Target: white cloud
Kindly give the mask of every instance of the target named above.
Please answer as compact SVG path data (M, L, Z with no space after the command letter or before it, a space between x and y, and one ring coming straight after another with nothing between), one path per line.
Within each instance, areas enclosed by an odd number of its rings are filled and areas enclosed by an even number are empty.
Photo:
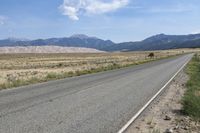
M78 15L77 17L77 12L78 12L76 8L75 7L67 6L63 6L63 15L67 15L70 19L75 20L79 20Z
M5 16L1 16L0 14L0 25L6 24L5 23L5 22L7 18Z
M63 4L59 7L64 15L68 16L70 19L75 20L79 20L79 15L82 14L100 14L109 12L114 11L125 6L129 3L129 0L110 0L108 3L108 0L105 3L105 0L64 0Z
M200 30L195 30L191 32L189 33L191 34L200 34Z

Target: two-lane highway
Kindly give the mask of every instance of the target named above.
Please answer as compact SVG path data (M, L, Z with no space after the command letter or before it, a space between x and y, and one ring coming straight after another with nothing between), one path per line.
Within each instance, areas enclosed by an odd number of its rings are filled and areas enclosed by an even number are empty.
M183 65L191 59L192 54L185 55L162 60L157 61L123 69L76 77L29 86L8 90L0 91L0 133L112 133L119 131L131 118L139 109L145 105L145 103L155 95Z

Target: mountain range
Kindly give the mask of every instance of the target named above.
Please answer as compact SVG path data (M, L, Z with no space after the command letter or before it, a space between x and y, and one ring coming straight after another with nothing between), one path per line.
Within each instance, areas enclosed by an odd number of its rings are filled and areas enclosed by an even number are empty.
M85 35L79 34L70 37L58 38L40 39L34 40L20 39L10 38L2 40L0 40L0 47L14 47L19 46L23 47L32 46L51 46L72 47L77 47L90 48L99 50L104 51L138 51L157 50L175 49L180 48L200 48L200 34L179 35L170 35L160 34L153 36L150 37L141 41L133 42L128 42L116 43L110 40L106 40L100 39L96 37L90 37Z

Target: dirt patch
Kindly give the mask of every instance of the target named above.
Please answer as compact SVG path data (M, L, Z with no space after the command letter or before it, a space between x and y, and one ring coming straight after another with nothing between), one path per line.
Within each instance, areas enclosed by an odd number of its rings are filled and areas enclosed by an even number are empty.
M181 112L182 107L181 102L181 100L186 90L186 89L185 85L189 78L188 77L183 70L172 82L162 95L156 100L154 102L142 115L142 116L135 121L129 128L126 132L127 133L200 133L200 123L193 121L190 117L184 116Z

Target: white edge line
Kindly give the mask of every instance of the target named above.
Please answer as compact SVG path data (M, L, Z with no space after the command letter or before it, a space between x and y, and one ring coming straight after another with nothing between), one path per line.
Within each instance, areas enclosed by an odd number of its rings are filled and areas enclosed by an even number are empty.
M121 133L125 132L128 127L137 119L140 115L151 103L165 88L177 75L188 63L191 59L189 59L175 74L161 89L144 105L130 120L116 133Z

